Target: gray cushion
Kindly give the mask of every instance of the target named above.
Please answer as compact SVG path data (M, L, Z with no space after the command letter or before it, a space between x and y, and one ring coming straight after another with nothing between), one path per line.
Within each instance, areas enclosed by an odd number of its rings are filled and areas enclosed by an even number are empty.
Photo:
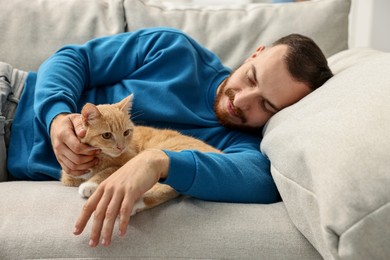
M326 259L390 259L389 239L390 235L390 166L389 162L390 148L390 72L390 54L369 50L349 50L330 57L330 64L337 74L323 86L296 104L280 112L268 122L261 148L270 159L272 164L272 173L292 221Z
M181 29L188 33L207 47L216 52L227 66L235 68L261 44L267 45L284 35L295 32L305 34L313 38L320 46L328 56L347 48L348 36L348 17L350 5L350 0L316 0L300 3L274 5L261 3L255 4L196 6L174 3L164 3L158 0L115 0L109 1L51 0L31 1L17 0L11 1L1 0L5 2L0 11L0 30L2 38L0 42L0 60L11 64L17 68L25 70L37 70L41 62L64 44L82 43L95 37L113 34L146 27L169 26Z
M323 50L325 54L329 56L347 48L348 44L348 16L350 8L350 0L315 0L301 3L279 4L267 4L261 3L257 4L196 6L174 3L169 3L159 0L125 0L124 4L127 23L127 30L133 30L145 27L166 26L182 29L217 54L225 64L232 68L236 68L261 44L268 45L280 37L292 33L301 33L313 38Z
M101 246L93 249L88 246L88 231L77 238L72 234L73 226L85 200L80 197L76 188L63 186L58 182L2 182L0 186L0 252L0 259L30 259L41 258L45 259L64 258L93 259L97 258L126 259L250 259L321 259L318 253L293 225L288 217L283 203L268 205L214 203L183 197L132 217L127 235L123 238L118 237L116 228L115 230L112 245L107 248ZM87 231L91 230L88 224Z
M75 0L45 0L35 1L15 0L11 1L3 0L0 3L0 30L1 34L0 49L0 61L9 63L16 68L27 70L36 70L42 62L59 48L66 44L82 43L95 37L123 32L125 25L122 0L112 0L108 1L102 0L85 1Z

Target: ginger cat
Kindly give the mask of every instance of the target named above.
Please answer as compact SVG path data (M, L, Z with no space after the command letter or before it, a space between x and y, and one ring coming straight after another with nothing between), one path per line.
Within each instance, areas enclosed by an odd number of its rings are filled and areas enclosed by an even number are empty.
M151 148L175 151L190 150L198 150L202 152L209 152L222 153L218 150L197 139L181 134L177 131L141 126L135 126L130 118L130 112L132 104L133 96L132 94L116 104L104 105L94 105L88 102L82 109L81 114L84 127L86 131L85 137L80 139L82 142L101 149L101 153L98 156L99 160L99 164L90 169L90 172L78 177L74 177L62 171L61 182L67 186L79 186L79 192L82 197L90 197L99 184L128 161L143 150ZM135 205L133 210L132 215L140 211L151 208L177 197L178 193L170 186L157 183L148 191L143 196Z

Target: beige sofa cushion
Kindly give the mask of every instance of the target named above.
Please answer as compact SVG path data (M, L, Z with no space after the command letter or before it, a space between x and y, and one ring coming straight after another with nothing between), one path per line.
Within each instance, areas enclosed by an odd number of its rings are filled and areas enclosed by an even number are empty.
M1 182L0 188L0 259L149 259L257 259L278 260L282 259L297 260L308 259L312 260L321 259L319 254L294 226L289 219L282 202L270 205L223 203L213 203L185 197L181 197L150 210L138 214L131 218L126 236L122 238L118 236L118 222L115 227L112 244L108 247L99 246L93 249L88 246L91 223L86 227L86 232L79 236L72 235L74 225L85 201L80 196L75 187L65 187L59 182Z
M166 26L178 28L186 32L217 54L226 65L232 68L238 67L260 44L269 45L277 39L291 33L300 33L312 37L324 51L326 55L329 56L347 48L348 38L348 17L350 6L350 0L315 0L306 2L285 4L271 4L267 3L234 5L191 6L184 4L179 5L177 1L173 3L167 3L160 0L124 0L125 12L127 23L127 30L133 30L145 27Z
M91 1L69 0L49 0L33 1L16 0L5 2L0 11L0 30L2 38L0 42L0 60L11 64L15 67L26 70L37 70L41 62L64 44L82 43L93 38L147 27L166 26L182 29L210 49L216 52L227 66L235 68L261 44L268 45L280 37L293 32L305 34L316 40L327 56L347 48L348 34L348 16L350 5L350 0L315 0L301 3L283 4L266 4L262 3L237 5L227 4L204 6L190 6L177 1L164 3L158 0L113 0L109 1L101 0Z
M0 30L1 34L0 49L0 61L7 62L17 68L25 70L36 70L42 62L59 48L66 44L82 43L95 37L123 32L125 25L122 0L112 0L108 1L102 0L85 1L75 0L43 0L37 1L14 0L10 1L2 1L0 12Z
M270 120L266 128L261 148L271 161L273 176L292 220L298 228L326 259L389 259L390 255L389 239L390 235L390 165L389 161L390 151L390 72L390 53L382 53L370 50L348 50L329 58L331 67L337 74L322 87L294 105L282 111Z

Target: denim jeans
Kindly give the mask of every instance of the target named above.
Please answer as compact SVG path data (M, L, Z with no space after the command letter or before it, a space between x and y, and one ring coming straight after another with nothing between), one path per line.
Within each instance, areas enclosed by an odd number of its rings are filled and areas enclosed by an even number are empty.
M15 69L10 65L6 63L0 62L0 181L4 181L8 179L8 174L6 165L7 159L7 149L9 141L10 133L12 122L16 108L23 90L25 82L27 76L27 72L22 71Z

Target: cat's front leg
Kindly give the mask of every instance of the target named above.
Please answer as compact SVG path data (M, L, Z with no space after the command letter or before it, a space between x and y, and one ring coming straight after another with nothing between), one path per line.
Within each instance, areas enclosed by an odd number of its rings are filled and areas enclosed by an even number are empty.
M179 195L173 188L169 186L164 184L157 183L148 191L134 204L133 209L131 214L132 216L141 211L155 207L163 203L173 199L179 196Z
M79 190L79 194L83 197L88 198L94 193L98 186L98 183L93 182L89 181L88 181L81 184L80 183Z
M71 186L76 187L80 186L81 183L85 181L85 179L76 177L68 174L64 171L62 169L61 176L61 181L63 185L67 186Z
M79 186L79 193L82 197L89 198L96 190L99 184L109 177L112 173L116 171L119 167L109 167L95 174L87 181L83 183Z

